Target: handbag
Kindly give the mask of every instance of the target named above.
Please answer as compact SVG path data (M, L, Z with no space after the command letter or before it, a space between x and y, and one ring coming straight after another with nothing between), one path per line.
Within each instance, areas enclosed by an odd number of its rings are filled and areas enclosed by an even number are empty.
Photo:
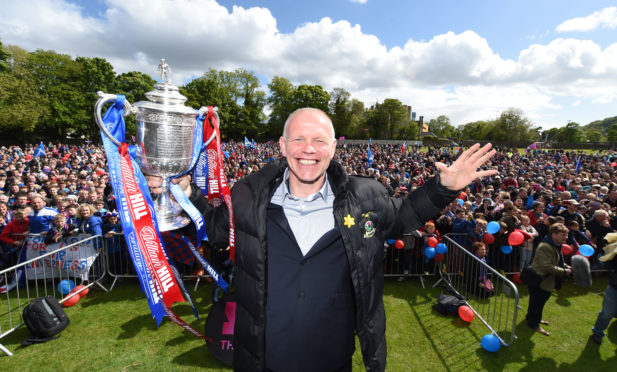
M493 283L488 279L484 279L484 288L488 291L493 291L494 289Z
M524 267L520 275L520 277L521 281L530 287L538 287L542 281L543 277L532 269L531 266L527 266L525 267Z

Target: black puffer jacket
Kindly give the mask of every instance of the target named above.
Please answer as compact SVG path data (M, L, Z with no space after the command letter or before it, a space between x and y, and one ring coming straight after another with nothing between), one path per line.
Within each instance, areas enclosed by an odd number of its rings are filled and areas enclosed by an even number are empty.
M432 179L406 198L390 198L381 184L370 178L348 176L340 164L331 162L327 171L329 183L335 195L334 214L336 225L340 228L350 268L356 306L356 331L359 337L363 358L367 371L384 371L386 360L385 315L383 300L383 243L386 238L401 236L401 232L415 230L437 213L458 195L456 191L450 191L438 183L438 177ZM235 272L234 279L237 297L234 343L234 369L238 371L263 371L265 367L265 333L267 274L266 210L273 192L280 183L287 164L283 158L272 162L259 171L239 180L232 189L236 233ZM222 244L226 244L225 238L221 240L220 236L227 221L225 208L219 208L215 211L209 210L207 216L209 237Z

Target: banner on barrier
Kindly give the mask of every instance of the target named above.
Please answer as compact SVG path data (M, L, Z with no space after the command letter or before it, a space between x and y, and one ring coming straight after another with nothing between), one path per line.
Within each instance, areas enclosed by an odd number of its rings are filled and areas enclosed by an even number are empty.
M92 235L86 234L80 234L63 238L58 243L48 244L44 244L45 236L29 236L23 248L21 248L26 250L25 255L25 262L51 252L57 252L40 260L34 261L26 265L26 277L29 279L41 279L55 277L77 277L83 280L88 280L88 272L95 260L98 254L97 249L97 239L88 240L67 249L62 248L90 237Z

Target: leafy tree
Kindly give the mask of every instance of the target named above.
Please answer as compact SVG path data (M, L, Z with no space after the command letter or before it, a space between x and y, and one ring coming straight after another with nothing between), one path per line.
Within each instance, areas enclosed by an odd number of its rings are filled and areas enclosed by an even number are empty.
M608 131L607 136L607 140L610 142L617 142L617 123L616 123L612 125L611 126Z
M116 75L112 65L103 58L97 58L76 57L75 62L79 67L79 77L77 80L77 85L84 97L83 107L75 108L77 110L82 110L83 113L90 114L90 119L83 123L83 127L79 128L79 133L84 135L88 138L97 138L98 128L91 113L95 104L98 99L97 92L102 91L106 93L112 93L117 92Z
M493 126L490 121L476 121L463 125L460 131L462 139L471 140L482 140L487 139L487 136Z
M11 53L6 49L4 47L1 41L0 42L0 72L7 72L10 70L9 59L11 57Z
M368 130L369 138L385 138L388 131L388 127L389 119L387 112L378 108L380 107L377 105L374 109L368 110L366 117L365 124Z
M262 131L261 123L265 120L262 113L265 102L265 92L258 90L260 86L257 77L251 72L241 69L231 72L211 69L201 77L190 82L180 89L181 93L188 97L187 105L196 108L203 106L218 106L218 114L221 120L221 137L241 138L246 135L259 135Z
M431 119L428 124L429 126L429 130L433 133L439 138L449 138L454 137L457 132L456 128L451 124L449 117L444 115L440 115L437 119Z
M49 111L48 115L42 118L45 125L37 127L37 133L44 138L57 139L65 139L68 133L75 134L90 133L92 119L92 110L84 111L88 101L81 89L78 78L81 74L81 65L72 60L70 56L50 51L39 50L29 54L27 65L33 76L40 93L45 96Z
M310 85L302 84L295 88L293 92L292 99L294 110L306 107L318 108L327 113L329 109L328 105L330 100L330 95L319 85Z
M237 76L239 83L239 88L241 95L242 105L239 112L238 123L246 135L252 138L262 136L266 128L262 124L265 120L265 116L263 112L266 103L265 92L259 90L260 86L258 78L251 72L241 69L236 71ZM235 136L240 136L242 131Z
M401 139L405 138L405 134L407 129L411 124L410 120L407 116L407 108L397 99L389 98L384 100L380 107L388 114L388 130L386 139Z
M531 127L531 123L529 119L525 117L521 109L511 108L501 113L501 114L490 132L488 139L506 142L515 142L528 141L534 136L535 130Z
M574 122L569 122L566 126L560 129L560 138L561 142L572 143L580 143L583 137L583 132L579 124Z
M368 138L368 130L363 130L367 128L362 124L365 122L364 115L365 110L364 107L364 103L356 99L352 99L351 102L349 135L353 138Z
M211 69L201 77L190 82L180 89L180 92L188 97L187 105L196 108L203 106L213 106L218 107L218 114L221 121L221 136L226 137L235 133L238 127L236 119L239 108L237 103L238 93L236 82L233 80L230 72Z
M590 142L599 142L603 141L604 137L600 129L593 128L589 129L584 127L582 127L584 132L584 137Z
M6 49L11 56L11 62L6 65L10 68L0 73L0 129L3 133L3 137L18 139L21 143L26 137L31 138L33 132L42 122L42 118L49 114L49 105L47 97L40 92L38 85L32 73L27 67L29 52L15 46L10 46Z
M295 89L292 83L288 80L286 78L275 76L268 86L271 95L267 98L267 102L271 109L271 111L268 122L268 136L276 138L282 134L284 123L288 116L294 111L293 94Z
M417 130L410 128L412 125L410 120L407 116L407 108L397 99L387 98L380 104L376 104L374 108L368 111L366 119L366 124L368 127L371 138L396 139L404 139L408 136L417 134Z
M145 100L147 99L145 93L152 91L156 82L150 75L135 71L131 71L129 72L120 74L115 78L115 83L118 94L124 94L129 102L133 103Z
M330 94L331 99L329 105L329 109L335 131L338 136L350 136L350 129L352 122L352 103L350 99L350 93L341 88L335 88Z

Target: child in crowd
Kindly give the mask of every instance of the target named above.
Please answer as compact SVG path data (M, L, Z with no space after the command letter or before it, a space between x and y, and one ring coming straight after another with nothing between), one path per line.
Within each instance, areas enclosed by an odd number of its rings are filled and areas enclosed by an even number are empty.
M470 234L472 242L473 243L480 241L481 242L483 241L484 235L486 232L487 221L481 218L479 218L475 220L476 222L476 226L472 231Z
M521 223L520 230L524 231L530 235L533 239L525 239L520 249L520 267L521 271L525 266L530 266L535 246L534 243L534 238L538 237L538 233L535 228L531 225L529 216L523 215L521 218Z
M569 230L568 234L568 238L565 244L569 244L575 252L581 246L579 245L586 244L591 245L595 250L596 246L590 238L583 232L579 230L579 224L576 220L571 220L566 222L566 226Z
M104 200L99 198L95 201L94 206L96 211L95 211L94 215L101 217L104 217L108 211L107 210L105 207L105 203Z
M68 204L66 211L67 223L68 225L73 227L74 228L78 228L80 224L79 216L78 213L79 205L77 204L70 204L69 206Z
M110 271L115 274L122 274L122 266L123 262L126 262L126 249L124 249L124 240L122 235L122 227L117 213L114 212L105 214L105 219L102 230L103 235L106 240L107 247L109 258Z
M71 230L67 222L66 217L62 214L58 214L54 216L52 227L50 227L48 231L41 233L45 235L45 244L50 244L59 242L61 238L71 235Z
M493 284L487 276L487 269L485 265L487 264L487 249L484 242L475 242L472 247L474 254L484 265L480 264L476 261L468 258L473 264L469 265L468 268L472 275L476 274L474 294L478 295L481 298L485 298L493 296L495 293Z
M469 235L476 226L476 221L472 218L471 213L467 214L464 209L460 208L455 210L455 217L453 220L453 228L454 240L461 245L469 250L469 245L466 243L471 242Z

